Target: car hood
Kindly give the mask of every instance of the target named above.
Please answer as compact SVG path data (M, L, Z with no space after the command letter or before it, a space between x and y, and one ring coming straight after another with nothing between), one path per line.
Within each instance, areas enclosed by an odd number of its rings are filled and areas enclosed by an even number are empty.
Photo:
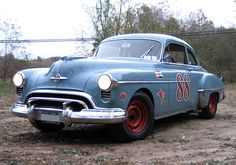
M147 70L148 68L152 69L152 62L144 60L134 59L129 58L123 59L99 59L89 58L85 59L71 58L66 58L60 60L53 64L49 70L46 74L40 76L36 84L36 88L47 88L67 89L83 91L85 87L88 80L91 76L98 78L99 75L105 72L108 72L113 69L139 69L143 70L143 69Z

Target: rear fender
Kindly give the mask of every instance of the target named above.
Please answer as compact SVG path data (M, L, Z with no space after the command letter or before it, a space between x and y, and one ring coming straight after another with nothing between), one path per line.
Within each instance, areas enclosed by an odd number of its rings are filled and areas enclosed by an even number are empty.
M208 74L207 72L202 78L198 90L199 88L198 93L199 99L198 103L198 107L201 109L205 108L208 104L209 99L211 94L217 94L217 102L219 102L224 99L224 85L221 79L218 77L212 74Z

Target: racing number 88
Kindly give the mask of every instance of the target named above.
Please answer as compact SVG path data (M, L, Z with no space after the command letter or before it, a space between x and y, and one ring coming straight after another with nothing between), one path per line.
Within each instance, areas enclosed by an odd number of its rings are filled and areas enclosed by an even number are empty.
M187 100L189 99L190 95L190 78L188 74L185 74L183 75L179 73L176 75L177 87L176 96L178 101Z

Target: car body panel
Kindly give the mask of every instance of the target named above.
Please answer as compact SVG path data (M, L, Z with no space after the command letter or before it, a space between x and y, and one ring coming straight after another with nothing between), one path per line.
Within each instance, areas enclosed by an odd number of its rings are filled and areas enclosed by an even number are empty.
M172 36L157 34L130 34L111 37L101 42L103 44L117 40L133 40L137 39L158 41L161 45L161 49L157 59L153 60L147 57L141 58L124 57L102 58L96 57L96 51L94 56L90 58L74 58L66 57L56 62L49 68L30 69L21 71L26 77L24 86L21 91L19 100L13 108L12 112L19 116L24 116L19 111L19 107L29 107L26 111L24 109L25 117L29 117L31 103L29 103L30 98L34 97L31 101L34 102L36 93L40 96L41 101L36 104L42 103L43 97L50 97L49 102L57 98L59 102L69 97L72 100L63 102L63 110L61 107L60 112L72 121L71 116L84 116L75 111L73 115L71 111L66 109L70 102L77 103L74 97L85 97L81 104L88 104L91 106L83 106L82 111L90 116L97 110L99 115L104 114L103 118L108 120L112 123L112 119L108 118L104 111L117 115L122 112L122 120L113 119L116 122L123 122L127 118L126 110L133 96L139 91L146 93L153 102L154 110L154 118L157 119L175 114L188 112L188 111L206 107L208 103L209 98L212 93L218 93L218 102L224 98L224 85L221 79L214 75L208 72L200 66L199 62L193 49L189 44L182 40ZM181 63L165 62L164 51L172 45L177 45L174 51L178 51L178 46L184 47L185 59L185 63ZM113 85L111 90L107 91L102 91L97 83L99 78L103 74L111 75ZM82 122L92 123L95 121L99 123L108 123L104 120L97 120L102 118L101 116L96 116L96 120L81 120L76 120L76 124ZM191 64L189 55L185 55L187 50L191 51L195 59L195 65ZM40 91L45 92L44 96L39 95ZM86 109L93 109L87 113ZM51 94L55 91L55 95ZM22 104L22 106L17 105Z

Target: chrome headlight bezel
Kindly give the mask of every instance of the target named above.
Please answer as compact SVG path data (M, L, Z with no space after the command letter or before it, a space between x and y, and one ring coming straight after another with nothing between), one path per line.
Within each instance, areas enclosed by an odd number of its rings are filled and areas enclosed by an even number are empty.
M112 89L114 85L114 81L113 77L109 74L105 73L106 74L101 74L99 77L97 82L99 87L102 91L108 91L112 90Z
M25 75L21 72L19 72L15 74L13 78L13 82L16 87L23 87L25 83Z

